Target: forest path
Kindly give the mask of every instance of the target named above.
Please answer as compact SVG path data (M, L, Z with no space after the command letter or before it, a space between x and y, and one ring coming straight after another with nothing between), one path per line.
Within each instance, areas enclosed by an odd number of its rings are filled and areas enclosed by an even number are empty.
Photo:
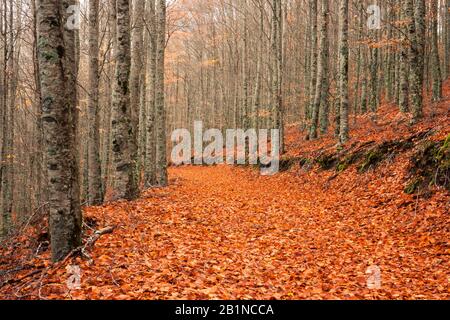
M119 226L113 234L100 238L93 253L94 265L80 261L83 272L82 290L72 292L72 297L155 299L260 299L281 298L285 299L322 298L391 298L424 297L430 288L445 296L445 273L438 276L433 255L423 254L409 241L408 235L386 226L386 214L376 206L370 196L361 195L356 205L351 195L345 195L332 188L327 189L306 177L283 174L270 177L262 177L254 170L224 166L209 167L183 167L170 169L171 187L147 191L143 198L131 203L120 203L113 206L87 209L87 216L94 216L103 225L114 223ZM375 262L382 269L382 290L368 290L365 271Z

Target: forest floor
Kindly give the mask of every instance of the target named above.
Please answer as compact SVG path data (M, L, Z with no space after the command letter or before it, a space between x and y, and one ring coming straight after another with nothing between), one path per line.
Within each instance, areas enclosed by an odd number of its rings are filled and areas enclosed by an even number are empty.
M413 150L409 150L392 157L365 173L359 173L354 165L342 173L314 168L294 167L275 176L260 176L256 169L224 166L170 168L170 187L146 191L141 198L132 202L122 202L84 209L85 219L93 230L115 225L114 232L101 237L89 252L91 259L72 258L55 265L50 264L48 250L36 255L36 242L26 235L19 238L20 243L0 250L0 298L18 299L255 299L450 299L450 194L444 189L436 187L430 197L417 197L403 192L407 182L406 176ZM378 113L378 121L369 115L358 117L352 128L352 141L384 141L403 137L430 128L435 130L431 139L444 139L450 132L449 119L450 86L447 82L443 103L428 107L426 120L414 127L408 126L408 119L397 112L394 106L384 105ZM332 134L318 140L305 142L297 128L292 127L287 130L288 156L304 156L337 149ZM66 265L79 265L81 272L81 288L68 291ZM367 268L373 264L381 269L381 289L372 290L367 287ZM22 264L22 270L10 271Z

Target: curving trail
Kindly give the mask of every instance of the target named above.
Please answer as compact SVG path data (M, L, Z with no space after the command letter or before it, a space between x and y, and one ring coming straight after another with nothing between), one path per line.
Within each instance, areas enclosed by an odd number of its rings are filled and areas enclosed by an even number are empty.
M426 228L428 219L432 219L435 210L425 208L419 219L415 207L404 195L389 193L389 186L383 190L385 195L372 196L377 188L369 174L357 182L337 180L336 184L323 185L316 173L297 175L286 173L271 177L260 177L255 170L217 166L173 168L170 172L172 185L168 188L148 191L142 199L132 203L121 203L99 208L87 208L87 216L94 216L101 225L119 224L114 234L103 237L97 243L93 253L94 265L79 261L83 273L81 290L70 292L72 298L167 299L269 299L438 298L449 298L449 255L441 254L444 246L437 240L425 240L419 228ZM382 272L382 289L368 290L365 271L372 264L378 265ZM51 297L67 294L65 286L52 284L41 291ZM358 200L349 192L362 184ZM58 272L52 280L61 282L65 275ZM436 237L449 229L439 230L434 221ZM385 204L378 202L379 197L388 197ZM389 213L391 205L396 206L397 212Z

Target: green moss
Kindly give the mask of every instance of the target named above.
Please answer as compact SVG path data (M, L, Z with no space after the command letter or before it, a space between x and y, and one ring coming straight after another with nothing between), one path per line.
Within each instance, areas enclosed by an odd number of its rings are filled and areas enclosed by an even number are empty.
M436 155L436 159L439 163L439 169L443 170L447 170L450 169L450 135L448 135L442 146L438 151Z
M298 159L294 158L284 158L280 160L279 167L280 172L284 172L290 170L297 162L298 164Z
M300 158L299 161L300 166L303 166L301 167L308 165L312 163L311 159L307 158Z
M323 155L317 158L316 158L315 162L324 170L328 170L334 167L338 161L338 159L336 156L328 154L329 155Z
M413 156L411 160L411 165L408 176L409 180L404 192L411 194L416 193L419 189L422 190L429 191L430 187L437 186L443 187L450 191L450 135L444 140L439 142L431 141L426 141L419 146L417 151Z
M59 57L56 51L43 51L42 53L41 51L41 55L45 60L49 61L53 61L58 59Z
M372 167L376 165L384 159L385 154L384 154L382 149L381 149L376 148L371 150L365 154L363 163L359 166L359 172L365 172L369 170Z
M423 180L419 178L415 178L417 179L414 179L408 184L404 190L405 193L410 195L416 193L417 190L418 192L419 187L423 182Z

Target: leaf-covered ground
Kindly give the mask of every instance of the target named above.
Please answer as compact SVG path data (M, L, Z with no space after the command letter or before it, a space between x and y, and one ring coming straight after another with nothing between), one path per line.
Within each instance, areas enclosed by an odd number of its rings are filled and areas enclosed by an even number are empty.
M22 243L3 250L0 265L0 297L10 299L24 298L111 299L414 299L450 299L450 194L443 189L435 189L430 199L403 193L412 150L382 162L376 169L360 174L354 166L340 174L315 168L306 171L297 167L272 177L262 177L255 169L223 166L170 168L171 187L147 191L138 201L115 203L85 210L86 221L95 221L94 229L112 225L117 227L113 233L101 237L89 253L93 260L76 258L57 265L50 265L48 251L36 254L31 240L25 236L19 239ZM434 116L427 114L427 120L415 127L409 127L406 119L388 105L380 111L384 122L361 116L354 127L353 138L358 141L371 140L382 141L430 128L436 129L435 139L441 139L449 134L448 99L432 109ZM297 129L290 128L288 138L288 155L299 155L334 148L332 134L315 142L302 142ZM66 264L79 265L81 269L81 289L68 291L67 282ZM366 270L372 264L381 268L382 288L375 290L368 290ZM11 271L20 261L25 264L24 270ZM33 260L24 262L25 255ZM446 85L447 99L450 90Z

